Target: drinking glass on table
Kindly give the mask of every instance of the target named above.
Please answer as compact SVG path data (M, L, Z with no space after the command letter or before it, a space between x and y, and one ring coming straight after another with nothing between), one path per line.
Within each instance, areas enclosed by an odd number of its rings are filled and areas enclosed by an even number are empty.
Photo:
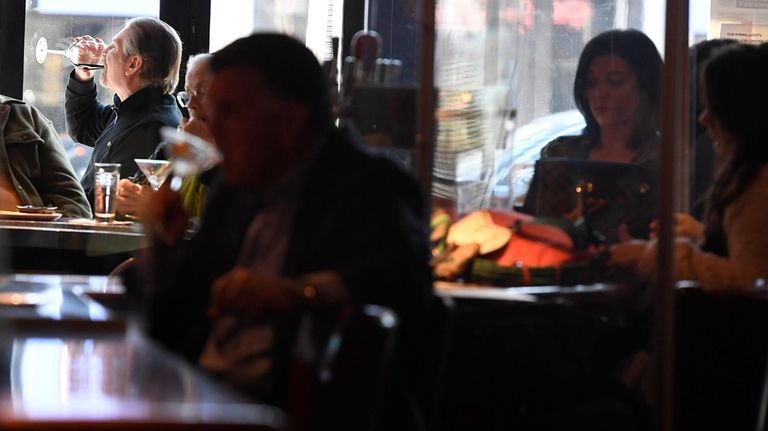
M120 172L121 164L117 163L94 163L94 214L96 221L108 223L115 219L116 212L117 187L120 177Z

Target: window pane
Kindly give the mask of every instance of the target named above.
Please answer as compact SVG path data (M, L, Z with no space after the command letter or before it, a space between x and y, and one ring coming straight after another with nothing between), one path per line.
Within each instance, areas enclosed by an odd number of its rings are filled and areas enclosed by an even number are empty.
M522 205L525 191L533 173L533 163L538 159L542 147L559 136L579 134L586 124L573 99L574 79L580 55L586 43L596 35L610 29L637 28L650 37L659 52L663 54L665 1L660 0L498 0L481 2L470 0L440 0L437 5L436 24L435 80L438 91L437 130L433 190L437 202L443 201L456 212L461 213L484 207L511 209Z
M331 58L327 43L331 36L339 36L341 28L342 0L269 0L211 0L211 11L210 48L212 53L238 38L246 36L254 32L276 32L288 34L305 43L321 60Z
M23 94L24 100L34 105L51 120L58 131L78 177L82 175L90 158L91 148L75 143L66 132L64 105L65 90L68 77L73 68L63 56L50 53L46 55L37 55L37 48L41 45L44 38L49 50L65 50L75 36L89 34L109 42L127 19L137 16L148 16L159 17L159 0L133 0L129 2L117 0L104 0L97 2L82 0L78 1L64 0L40 0L36 2L27 2L25 30L25 49ZM111 103L113 92L99 87L99 99L105 103Z

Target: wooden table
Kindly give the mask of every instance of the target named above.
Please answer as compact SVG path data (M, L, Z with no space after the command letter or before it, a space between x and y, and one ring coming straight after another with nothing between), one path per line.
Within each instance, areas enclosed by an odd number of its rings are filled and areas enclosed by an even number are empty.
M90 274L108 274L118 265L132 255L132 253L147 246L147 241L140 224L74 224L70 221L46 221L0 220L0 237L3 243L9 245L8 249L10 265L13 271L41 271L61 273Z
M446 320L449 333L445 357L445 379L441 392L443 403L437 421L451 429L477 429L479 424L486 429L526 429L541 418L537 416L543 412L562 412L599 383L594 375L602 375L606 356L604 347L613 345L614 337L622 339L629 320L634 320L641 306L642 289L618 283L603 283L567 286L519 286L495 287L437 282L434 295L451 300L452 308Z
M637 286L621 283L598 283L568 286L551 285L547 286L487 286L441 281L435 281L434 286L436 295L462 301L493 301L546 304L554 302L561 303L565 302L577 305L591 305L604 304L610 307L621 306L632 306L637 300L637 295L641 292Z
M103 297L110 298L118 298L126 295L126 290L120 277L67 274L12 273L0 277L0 286L10 284L19 284L17 285L29 284L33 285L38 284L52 285L71 290L77 294L83 294L98 299Z
M50 291L56 293L38 306L0 306L0 429L22 430L31 429L175 429L278 429L286 420L281 410L246 399L215 382L177 356L171 354L147 339L135 325L101 307L85 296L89 292L120 292L119 281L113 278L18 274L0 278L0 297L7 291L32 292Z
M74 224L68 220L60 221L0 220L0 229L6 237L7 242L14 247L40 248L81 251L89 255L101 255L133 251L146 246L145 236L142 231L140 224Z
M280 428L285 420L281 410L247 400L214 382L176 357L166 352L146 339L137 331L131 330L126 336L85 338L76 335L44 338L7 337L0 348L0 369L6 378L0 380L0 428L16 430L29 429L216 429L248 429L267 430Z

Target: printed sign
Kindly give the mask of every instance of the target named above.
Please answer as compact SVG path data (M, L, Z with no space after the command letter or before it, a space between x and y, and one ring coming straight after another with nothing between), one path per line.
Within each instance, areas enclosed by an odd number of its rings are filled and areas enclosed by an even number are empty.
M747 24L725 24L721 24L720 38L732 39L744 44L759 44L768 41L768 26L762 26Z
M737 40L744 43L758 44L768 40L768 0L712 0L711 7L711 16L708 34L708 39L719 38L725 38Z

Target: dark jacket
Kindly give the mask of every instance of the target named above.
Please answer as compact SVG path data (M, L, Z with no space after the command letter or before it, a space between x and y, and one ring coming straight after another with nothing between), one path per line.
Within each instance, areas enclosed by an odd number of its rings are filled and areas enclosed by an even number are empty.
M69 133L76 141L94 148L91 159L81 181L89 201L92 201L94 163L121 163L121 178L128 178L139 170L133 160L137 158L149 158L154 152L161 139L159 129L164 126L177 127L180 121L181 114L172 95L164 94L160 87L150 86L143 88L123 101L115 94L113 105L104 105L97 101L96 85L94 81L81 82L70 75L66 93L65 107L67 128Z
M570 218L583 216L587 228L594 242L616 243L619 239L618 226L625 225L633 238L648 238L650 222L656 218L657 162L657 143L653 141L639 149L631 163L585 162L579 169L581 178L571 178L575 171L564 170L556 175L549 171L550 178L545 181L538 162L525 199L525 204L520 210L531 215ZM553 159L588 160L591 148L587 139L582 136L560 136L541 149L541 159ZM571 189L575 181L585 179L597 181L594 192L589 186L590 191L583 195L579 195ZM606 181L605 175L612 170L616 172L611 181ZM563 184L550 184L553 180L559 178L567 182ZM586 200L577 205L580 196L585 196ZM542 212L541 207L548 208ZM590 163L595 166L590 169Z
M589 158L589 154L592 148L588 139L580 135L575 136L561 136L550 142L541 149L541 158L564 158L585 160ZM647 145L645 145L636 153L632 163L645 163L649 161L654 161L657 157L657 147L655 142L652 142Z
M330 141L323 144L307 167L305 179L294 214L281 275L292 277L323 270L331 270L340 274L355 304L380 304L394 309L403 319L405 329L424 315L431 293L431 277L428 265L429 254L427 226L422 195L416 181L388 160L370 155L335 131ZM211 284L216 278L234 267L249 225L259 210L259 197L254 192L228 186L213 186L199 232L181 251L155 256L155 284L149 311L150 333L169 347L195 362L208 335L209 323L206 314L209 303Z
M0 96L0 150L0 160L3 165L0 169L8 174L10 183L15 189L22 204L38 206L49 205L57 206L60 212L69 217L91 217L91 211L82 188L75 175L71 164L52 124L35 108L21 101Z

